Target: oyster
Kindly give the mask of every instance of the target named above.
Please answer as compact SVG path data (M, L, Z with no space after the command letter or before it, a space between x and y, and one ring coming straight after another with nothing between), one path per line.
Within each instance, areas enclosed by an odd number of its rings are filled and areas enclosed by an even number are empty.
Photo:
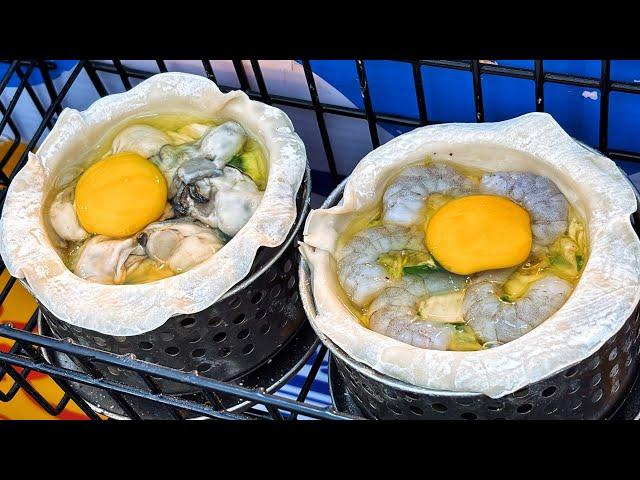
M133 125L122 130L114 139L112 143L112 151L114 154L124 152L131 152L136 153L146 158L152 157L157 154L163 146L171 143L171 138L166 134L160 130L148 125L139 124L141 125Z
M136 267L138 263L144 259L144 251L139 245L135 237L131 237L123 239L114 239L101 235L96 235L85 242L81 247L73 267L73 272L83 279L104 284L123 284L129 271Z
M173 202L174 210L180 214L190 216L213 228L218 228L228 236L234 236L248 221L262 200L263 193L259 191L256 185L250 178L234 168L228 167L217 169L210 161L202 159L194 159L184 164L176 173L172 187L176 192Z
M76 214L74 203L75 191L75 184L67 187L58 193L52 202L49 213L49 217L51 225L59 237L67 241L82 241L88 237L89 233L84 230L80 224Z
M148 257L168 266L174 272L178 273L183 272L206 260L219 250L224 244L223 239L213 230L190 218L181 218L155 222L146 227L137 237L137 241Z
M225 166L241 149L246 139L246 134L243 128L235 122L228 121L217 127L206 130L206 133L199 141L177 145L168 144L163 146L149 159L158 166L165 176L168 185L172 185L174 177L179 167L189 160L196 159L204 159L219 169ZM176 192L170 189L170 198L174 196Z

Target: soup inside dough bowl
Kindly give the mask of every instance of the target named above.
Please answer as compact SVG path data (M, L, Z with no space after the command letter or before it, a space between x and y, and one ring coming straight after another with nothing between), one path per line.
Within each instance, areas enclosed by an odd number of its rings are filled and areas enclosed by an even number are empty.
M390 376L418 387L430 389L476 393L499 397L551 375L591 355L626 322L639 300L640 258L640 243L630 223L630 216L636 209L636 199L630 183L610 160L584 148L567 135L548 114L529 114L512 120L490 124L453 124L424 127L398 137L367 155L357 166L346 185L341 204L330 209L313 211L307 220L302 251L311 269L313 295L318 314L313 323L352 358ZM496 348L472 352L442 351L415 347L369 330L335 292L340 288L335 273L334 255L341 233L359 213L375 206L380 200L390 179L402 168L426 159L488 172L511 171L531 172L550 178L585 220L590 242L589 260L575 289L564 305L539 326L517 339Z
M111 335L126 336L140 334L155 329L172 316L202 311L211 305L249 272L259 246L275 247L284 241L297 216L295 199L306 169L306 155L304 146L285 113L276 108L251 100L241 91L222 93L214 83L201 76L173 72L155 75L126 92L101 98L84 111L65 109L35 155L31 153L26 164L18 173L8 189L0 223L3 234L0 243L0 251L10 273L24 280L38 301L58 318L73 325ZM262 146L267 157L269 174L262 201L245 226L213 256L185 273L149 283L129 285L105 285L82 279L68 269L52 243L42 217L46 198L63 171L83 170L92 151L111 142L121 126L135 118L151 115L180 115L207 119L219 124L228 119L237 122Z

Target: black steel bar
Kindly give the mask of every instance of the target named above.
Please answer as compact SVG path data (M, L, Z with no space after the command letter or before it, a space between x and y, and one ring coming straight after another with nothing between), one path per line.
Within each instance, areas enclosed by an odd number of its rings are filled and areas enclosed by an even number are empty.
M0 59L0 63L11 63L16 62L21 65L27 65L32 61L30 60L16 60ZM47 60L43 61L47 69L52 70L58 67L55 62L56 61Z
M315 114L329 169L333 181L336 187L339 183L339 177L330 139L324 117L322 105L321 106L313 72L309 60L303 60L302 63L304 72L310 95L311 101Z
M0 358L0 363L6 371L9 376L18 384L23 391L37 402L49 415L56 416L57 414L54 407L50 405L48 401L28 382L26 378L21 375L15 368L13 364L19 364L16 362L8 362L4 359ZM35 370L27 366L22 367L27 368L30 370Z
M46 89L50 98L51 103L56 96L57 98L57 93L49 71L50 69L44 61L40 60L38 62L38 67L40 71L43 78ZM58 115L61 113L62 109L60 105L56 109L56 114Z
M444 68L456 70L461 70L470 71L470 63L467 61L462 61L440 60L420 60L420 65Z
M42 102L35 91L32 86L28 81L33 69L30 67L35 67L35 62L32 62L26 74L22 72L21 66L16 71L17 75L22 79L26 79L25 89L35 107L40 115L44 117L46 110ZM48 128L53 128L53 122L51 118L50 118L47 123Z
M471 65L471 69L473 80L474 100L476 115L476 122L484 122L484 111L481 80L480 65L479 60L472 60Z
M250 90L250 84L243 64L241 60L233 60L232 62L238 78L240 84L240 88L245 91Z
M101 98L109 94L92 63L88 61L85 65L85 70L98 94Z
M610 82L610 90L612 91L628 93L635 94L640 94L640 84L636 84L623 82Z
M318 372L327 353L327 347L323 344L321 344L318 350L317 355L312 365L300 391L297 398L297 402L304 402L316 378ZM296 412L293 412L290 417L291 420L295 420L298 415Z
M377 148L380 144L377 128L376 120L372 104L363 60L356 60L356 67L358 76L361 95L363 100L366 117L368 123L369 131L373 148Z
M217 394L217 393L204 389L202 392L206 400L213 405L213 407L217 410L224 410L224 406L221 400Z
M124 398L119 392L108 390L106 391L113 400L124 412L130 419L136 420L140 420L141 418L135 410ZM91 363L92 358L90 357L74 356L77 360L91 377L96 380L103 380L104 378L103 374Z
M120 77L122 82L125 89L126 90L130 90L132 87L132 85L125 69L122 64L120 60L114 60L116 59L112 60L112 61Z
M10 388L6 393L0 392L0 401L5 403L11 401L20 389L20 385L14 381ZM7 368L3 367L4 363L0 362L0 369L3 373L2 372L3 378L7 374L6 369ZM22 374L28 373L30 370L24 368Z
M36 309L25 325L23 330L31 332L36 328L37 324L37 311ZM19 354L22 350L22 345L18 342L14 342L14 343L9 350L9 354ZM0 368L0 381L2 381L6 372L4 370L1 366ZM1 305L4 302L0 302ZM7 325L7 323L4 324Z
M520 78L535 81L535 71L513 67L500 66L485 64L480 64L480 72L492 75L504 76L514 78ZM545 73L544 78L545 82L564 84L583 87L599 88L601 82L597 79L576 76L568 74L552 73ZM447 69L466 71L471 71L471 66L469 62L461 61L435 60L421 60L417 63L422 66L429 66ZM640 84L624 82L611 82L611 91L619 91L629 93L640 93ZM127 67L123 67L130 78L146 79L153 75L153 73ZM110 73L118 73L117 69L112 65L103 62L91 61L92 65L98 70ZM220 86L221 90L227 91L235 88L226 86ZM397 60L400 62L413 62L406 60ZM259 98L257 92L254 98ZM251 88L247 86L247 90Z
M13 61L5 73L0 81L0 95L1 95L8 84L12 76L16 70L20 62L18 61Z
M0 293L0 304L2 304L6 298L11 289L15 283L16 282L16 278L14 277L10 277Z
M600 94L599 131L599 150L606 155L608 148L608 130L609 108L610 80L610 60L602 60L601 65Z
M536 111L540 112L544 112L544 77L543 60L535 60L534 66L535 82L535 101Z
M152 378L148 374L139 373L139 375L143 380L151 392L157 395L164 394ZM168 406L168 409L173 418L177 420L184 420L184 416L180 412L179 410L174 407Z
M263 404L269 404L285 410L296 411L302 414L319 418L330 419L334 418L341 419L346 417L330 415L326 418L325 413L320 414L316 409L284 397L271 394L264 394L258 391L200 376L193 375L158 365L140 361L128 356L114 355L110 353L34 334L0 325L0 336L59 351L63 353L77 357L90 358L104 364L117 366L138 372L147 373L155 377L159 377L202 388L213 390L220 393L233 395L240 398ZM101 380L82 379L86 383L98 386L109 381ZM0 359L9 359L14 357L7 357L5 353L0 352ZM36 365L34 370L43 371L41 365ZM76 381L75 377L68 379ZM31 363L25 366L31 367Z
M64 396L55 408L58 414L63 411L70 399L92 420L99 420L100 418L91 408L72 388L67 381L52 377L51 378L64 393ZM44 363L46 360L40 351L30 346L32 345L22 345L22 350L26 352L33 360L39 363ZM33 317L37 317L37 310Z
M312 101L297 99L275 95L270 95L272 104L312 110L321 109L323 113L362 119L367 119L367 114L360 109L320 103L316 104ZM599 80L552 73L545 73L543 82L546 82L588 87L599 87ZM386 122L409 127L420 127L421 122L409 117L374 113L374 117L377 122ZM469 71L471 68L469 62L423 60L418 64L425 65ZM640 85L621 82L612 82L610 91L620 91L640 94ZM510 67L499 67L505 71L516 71L516 75L503 75L529 79L535 81L534 72L522 69L517 69ZM132 77L144 79L149 77L153 73L127 68L127 73ZM117 73L112 65L96 62L92 62L98 70L113 73ZM485 73L494 74L493 65L481 64L481 71ZM260 93L247 90L246 92L252 99L260 99ZM220 91L229 91L235 88L219 84ZM430 121L428 123L441 123Z
M423 83L420 62L412 62L412 69L417 101L420 123L422 125L428 125L428 120L426 102Z
M591 88L598 88L600 85L600 81L597 79L591 79L583 77L579 77L570 75L551 73L546 73L544 76L544 81L547 82L575 86Z
M5 185L8 184L8 178L2 169L3 169L13 155L17 149L21 141L21 137L17 128L10 116L7 124L14 134L13 140L10 140L12 143L5 154L0 162L0 166L1 178L6 179ZM4 116L5 109L0 101L0 111ZM4 270L0 269L0 273Z
M204 60L203 58L202 62L206 75L208 79L213 81L213 82L217 83L216 78L216 77L212 68L212 66L209 60Z
M251 64L261 97L263 102L267 104L272 104L271 99L267 89L260 65L258 60L250 60L250 64Z
M33 136L27 145L24 152L21 156L16 167L10 177L10 182L14 178L16 174L22 167L26 161L28 154L34 147L46 128L47 125L50 121L55 111L56 106L60 104L66 95L77 77L84 66L85 61L80 61L69 76L67 81L61 90L58 96L51 104L49 108L43 117L43 119ZM4 199L4 191L3 193L2 199Z
M15 108L19 100L20 95L27 85L28 83L28 79L36 65L32 64L28 68L25 75L22 73L19 68L16 71L20 77L20 81L8 105L4 109L2 118L0 118L0 132L2 132L7 124L9 120L11 114Z
M164 60L156 60L156 63L158 67L159 71L163 73L168 71L166 64Z
M277 408L272 405L266 404L264 404L265 407L273 420L283 420L282 414L280 412ZM257 389L261 393L267 395L266 389L263 387L261 387Z
M620 150L614 149L610 149L607 156L612 159L634 162L640 162L640 153L636 152L631 152Z
M196 412L211 417L229 419L244 419L241 415L213 411L203 405L176 397L164 395L152 395L148 392L140 389L123 384L102 379L92 379L90 375L84 373L53 366L49 364L37 364L31 360L22 357L9 355L4 352L0 351L0 361L41 372L53 377L60 377L74 382L92 386L105 390L109 393L125 394L141 398L152 399L157 402Z

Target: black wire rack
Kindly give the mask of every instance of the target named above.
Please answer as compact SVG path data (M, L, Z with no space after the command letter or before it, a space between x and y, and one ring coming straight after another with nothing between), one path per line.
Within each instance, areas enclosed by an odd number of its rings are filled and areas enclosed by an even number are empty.
M58 416L72 400L90 419L102 419L78 392L78 384L104 392L130 419L142 418L132 405L132 400L142 399L165 406L173 418L182 419L190 415L224 419L295 419L303 416L319 419L349 419L358 418L337 411L334 407L321 408L308 401L309 392L327 352L327 348L314 342L315 357L296 400L259 389L252 389L141 361L130 355L120 355L85 347L38 333L38 314L37 310L21 329L9 324L0 325L0 336L14 343L8 351L0 351L0 382L7 376L12 380L7 390L0 392L0 402L10 402L21 389L51 415ZM533 70L495 65L476 60L467 61L427 60L403 61L411 65L419 117L413 118L375 112L373 107L364 60L354 60L363 108L344 107L321 102L310 60L300 60L310 95L308 100L269 93L258 59L243 62L234 59L233 65L240 87L249 97L275 106L292 107L314 112L332 184L336 187L345 176L339 174L325 117L329 114L366 120L372 147L376 149L381 143L377 127L380 122L412 128L438 122L430 121L423 86L423 66L468 71L472 74L476 122L484 122L484 106L481 81L483 75L494 75L533 80L535 84L535 110L545 110L544 83L556 83L589 88L597 88L601 91L598 149L612 159L640 162L640 153L609 149L608 144L609 92L640 93L640 84L610 81L610 61L602 60L600 79L545 72L542 60L535 60ZM100 97L110 94L99 74L116 74L126 91L133 87L132 80L146 79L156 73L125 66L120 60L104 61L80 60L71 71L62 87L56 88L50 71L57 67L55 62L44 60L0 60L8 67L0 82L0 96L4 92L14 74L19 80L9 101L0 101L0 133L8 129L11 135L10 145L0 161L0 209L4 203L7 187L25 163L29 152L34 150L47 130L52 128L63 107L63 101L81 74L86 74ZM22 95L28 97L42 118L34 132L29 138L22 138L13 114ZM128 370L141 377L148 389L133 387L106 379L95 369L95 364L109 365ZM51 377L64 393L57 402L51 403L29 381L30 372L40 372ZM161 378L190 385L202 393L200 401L168 395L158 388L154 378ZM220 409L219 395L225 395L251 402L254 406L239 413ZM56 352L78 360L85 368L81 371L50 363L43 352ZM29 80L37 71L41 75L49 98L46 102L35 91ZM14 168L8 174L2 171L22 143L25 147ZM4 303L16 283L16 278L10 278L0 293L0 306ZM210 60L202 60L203 71L208 78L218 83ZM157 71L167 72L167 64L162 60L156 60ZM251 69L258 90L251 89L247 67ZM236 88L218 84L221 90L225 92ZM6 266L0 262L0 275Z

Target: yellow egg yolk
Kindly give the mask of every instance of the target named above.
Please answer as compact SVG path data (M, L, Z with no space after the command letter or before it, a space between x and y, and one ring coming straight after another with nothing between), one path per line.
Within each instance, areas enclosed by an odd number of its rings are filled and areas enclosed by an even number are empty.
M473 195L455 199L447 203L436 212L426 226L426 244L430 253L443 268L457 274L467 275L486 270L511 267L526 261L532 247L532 236L529 213L512 201L503 197L487 195Z
M118 238L129 236L139 231L162 215L167 199L167 186L163 174L153 163L138 154L126 152L109 156L95 163L82 174L75 188L75 203L77 216L83 228L88 232Z

